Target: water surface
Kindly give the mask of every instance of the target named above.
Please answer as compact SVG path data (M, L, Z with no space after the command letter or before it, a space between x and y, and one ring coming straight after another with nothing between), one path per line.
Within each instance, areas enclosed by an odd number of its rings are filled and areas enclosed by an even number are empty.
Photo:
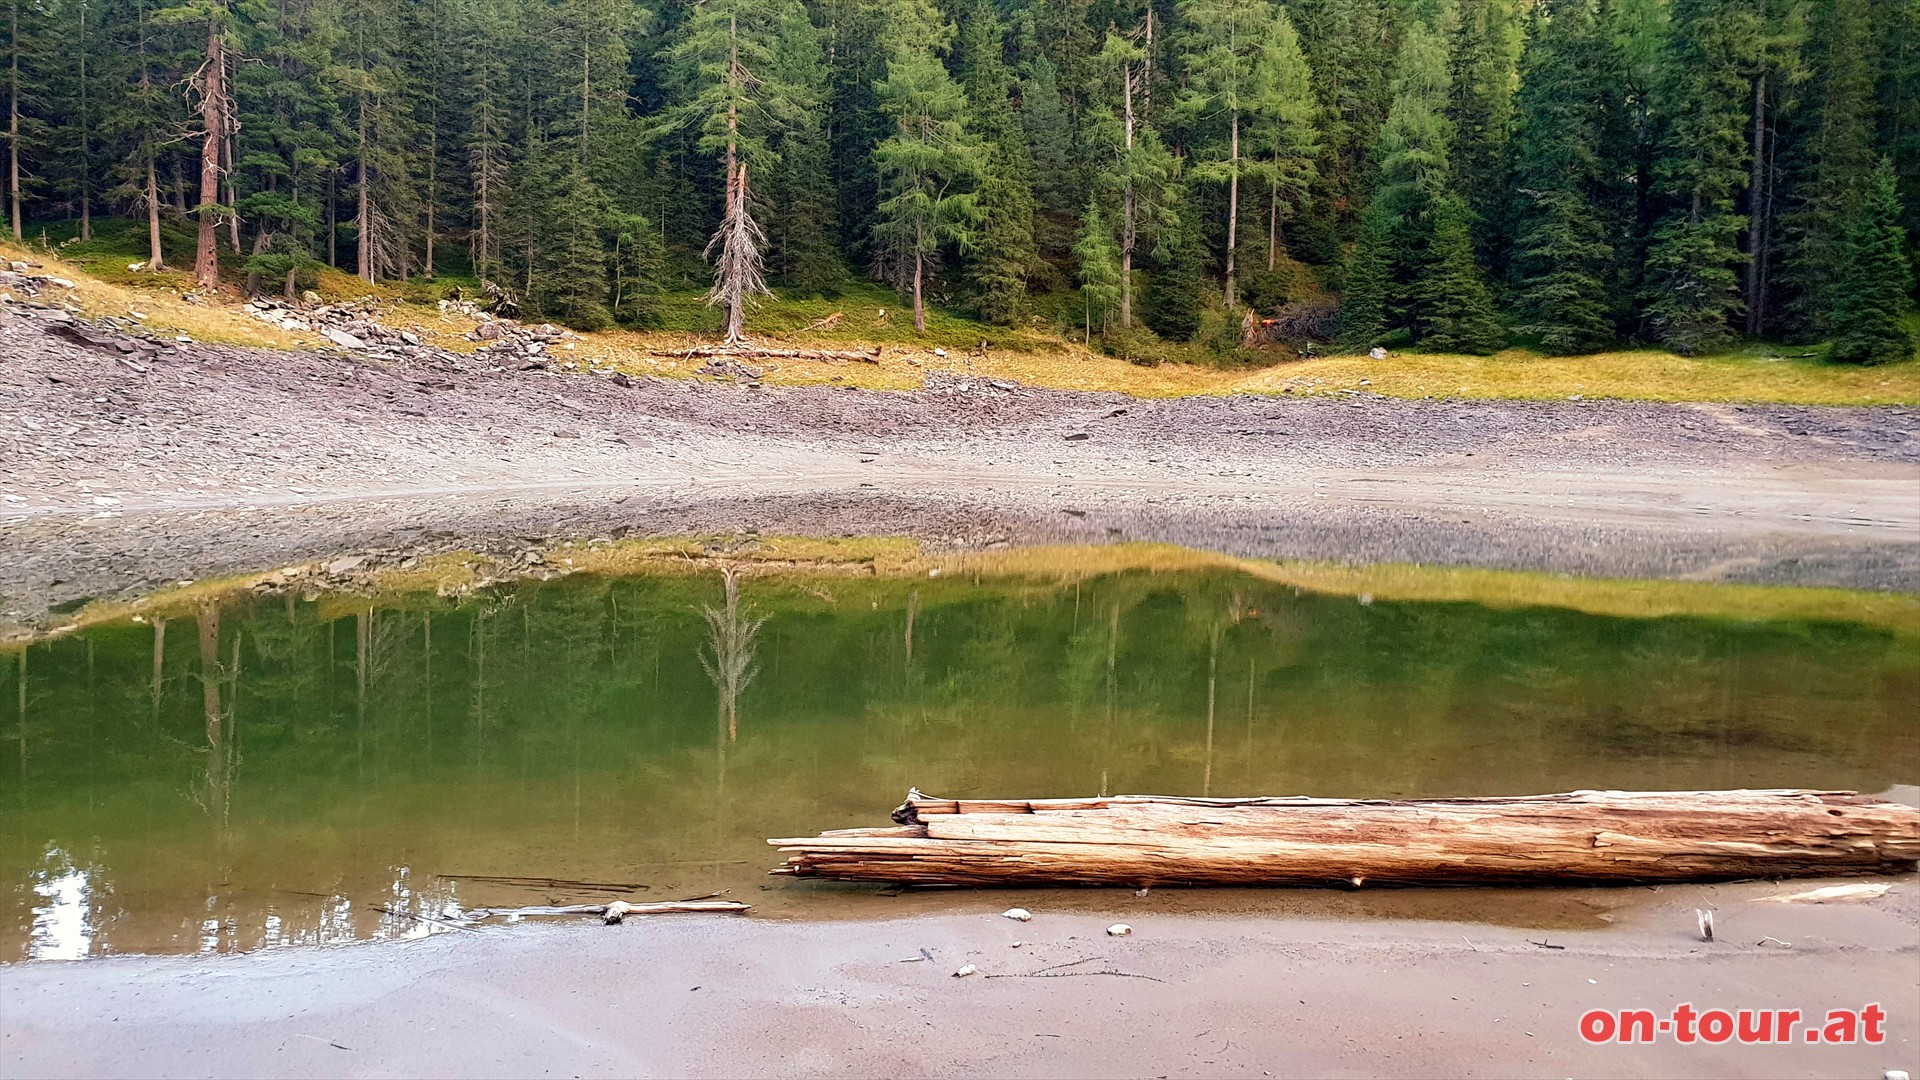
M207 952L426 934L449 906L585 901L612 895L665 899L724 891L774 914L830 914L884 902L874 890L769 879L767 837L882 823L910 785L943 796L1062 796L1104 792L1406 796L1517 794L1594 787L1820 786L1874 791L1920 779L1920 648L1900 631L1836 621L1611 618L1558 609L1377 601L1301 591L1228 571L1119 572L1077 580L744 576L731 599L719 575L569 578L499 587L467 600L258 597L143 622L123 621L0 656L0 716L17 710L17 766L0 773L0 958L72 957L113 952Z

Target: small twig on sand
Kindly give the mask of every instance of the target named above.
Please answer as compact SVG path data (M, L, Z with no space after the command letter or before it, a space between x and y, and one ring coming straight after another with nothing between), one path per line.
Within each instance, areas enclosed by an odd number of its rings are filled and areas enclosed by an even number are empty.
M1094 956L1074 961L1042 968L1030 973L1011 973L989 974L984 978L1043 978L1093 976L1107 976L1139 978L1157 982L1165 982L1152 976L1111 970L1089 971L1067 971L1062 969L1073 967L1086 963L1104 959L1104 957Z
M1554 950L1564 950L1567 946L1551 944L1547 940L1535 941L1528 939L1528 943L1543 948Z

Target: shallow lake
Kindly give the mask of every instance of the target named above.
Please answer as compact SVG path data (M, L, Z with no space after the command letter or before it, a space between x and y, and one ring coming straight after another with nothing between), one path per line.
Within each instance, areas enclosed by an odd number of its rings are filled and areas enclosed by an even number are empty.
M1623 618L1552 607L1503 607L1318 593L1229 570L899 578L793 573L741 576L734 597L712 570L660 576L578 576L497 586L465 599L255 596L174 615L111 623L0 655L0 718L18 720L0 779L0 960L126 952L218 952L434 933L450 907L727 895L779 916L883 910L883 890L768 879L770 837L881 823L911 785L938 796L1058 796L1111 793L1427 796L1534 793L1581 788L1825 787L1878 791L1920 780L1920 643L1908 629L1840 619Z

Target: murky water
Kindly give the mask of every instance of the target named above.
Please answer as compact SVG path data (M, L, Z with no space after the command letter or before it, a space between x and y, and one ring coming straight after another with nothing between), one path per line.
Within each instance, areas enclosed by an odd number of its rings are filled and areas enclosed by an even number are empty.
M723 891L777 913L828 914L879 902L874 891L768 879L768 837L879 823L911 784L941 795L1059 796L1097 792L1415 796L1529 793L1587 787L1833 786L1875 791L1920 778L1920 652L1913 637L1871 625L1685 618L1617 619L1553 609L1496 610L1466 603L1356 602L1220 572L1126 572L1075 581L746 577L731 602L719 576L566 579L508 587L465 602L255 599L169 619L116 624L0 656L0 715L19 713L0 780L0 958L231 950L430 933L447 905L579 902L616 895L666 899Z

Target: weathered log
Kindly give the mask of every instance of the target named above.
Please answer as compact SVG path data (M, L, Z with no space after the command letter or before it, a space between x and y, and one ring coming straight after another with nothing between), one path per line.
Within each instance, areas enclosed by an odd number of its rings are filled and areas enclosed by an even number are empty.
M1473 884L1567 881L1644 882L1889 873L1912 870L1920 859L1920 809L1853 793L1792 789L1680 792L1587 791L1511 798L1352 800L1297 797L1220 799L1137 796L1044 800L941 800L914 793L895 813L895 828L838 830L814 838L770 839L788 858L775 873L846 880L932 885Z
M739 360L796 359L874 363L880 363L880 346L864 351L809 349L791 349L760 347L698 346L683 350L653 350L652 355L685 358L719 358Z

